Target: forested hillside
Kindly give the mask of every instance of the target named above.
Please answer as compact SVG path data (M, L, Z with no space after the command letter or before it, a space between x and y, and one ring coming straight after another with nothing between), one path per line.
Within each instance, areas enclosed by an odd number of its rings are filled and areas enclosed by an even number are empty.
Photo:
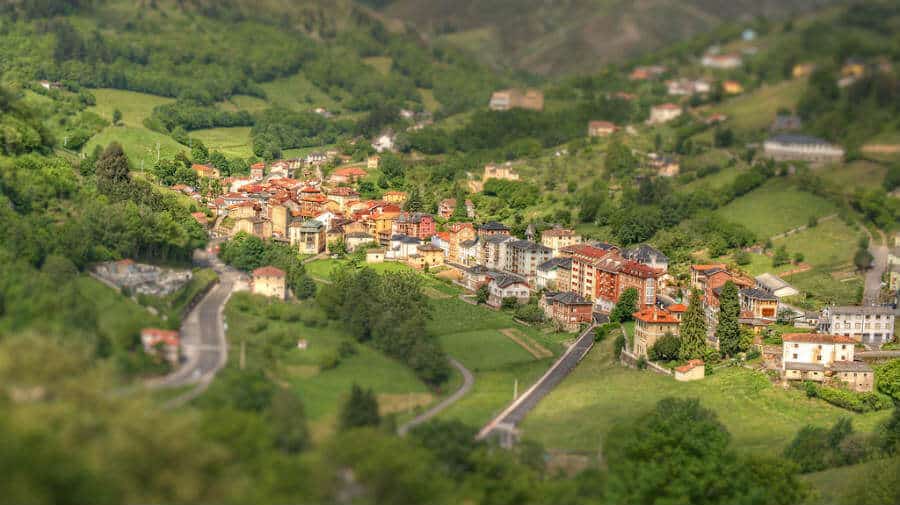
M457 47L461 47L499 68L515 68L552 77L561 73L585 73L597 70L607 63L623 61L713 29L724 22L748 22L756 15L777 19L839 2L824 0L759 1L752 0L728 1L697 0L673 2L666 1L568 0L557 2L511 0L496 2L445 0L389 0L365 2L382 8L385 14L408 23L437 40Z

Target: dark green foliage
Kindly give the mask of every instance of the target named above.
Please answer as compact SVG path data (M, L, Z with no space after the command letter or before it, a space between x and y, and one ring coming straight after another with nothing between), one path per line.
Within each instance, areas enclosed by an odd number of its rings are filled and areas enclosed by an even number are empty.
M388 273L379 275L367 267L357 270L344 266L333 273L333 284L322 288L318 295L319 302L331 318L339 320L358 341L367 341L383 352L409 365L422 380L432 385L442 384L449 376L450 370L446 357L437 340L427 332L426 323L431 314L427 297L422 292L421 277L411 273Z
M327 120L321 116L312 112L293 112L280 109L266 109L258 119L251 131L254 153L258 156L263 156L266 150L275 149L279 150L295 148L312 147L335 143L340 135L347 133L351 130L353 124L343 120L333 121Z
M302 401L294 392L284 388L279 388L272 397L269 413L269 417L277 448L286 453L296 453L308 448L310 441L310 436L307 428L305 412Z
M854 255L854 264L858 270L863 271L870 269L874 260L874 258L870 252L867 249L859 248Z
M113 141L105 150L96 163L95 168L97 180L97 186L99 191L115 199L123 199L128 196L131 179L130 178L130 172L129 161L120 144Z
M610 314L610 322L625 322L633 319L633 315L637 310L637 304L639 295L637 289L633 288L627 288L619 295L619 299Z
M609 145L607 152L605 165L608 173L617 178L621 178L630 177L638 165L638 159L632 154L631 149L623 144L618 140L613 140Z
M860 435L855 435L850 418L840 418L831 429L820 428L807 425L799 431L793 441L784 451L784 457L795 462L803 473L819 471L829 468L855 464L865 460L870 452L869 442Z
M891 191L899 187L900 187L900 163L894 163L889 166L887 171L883 182L883 186L886 191Z
M253 119L247 111L232 112L223 110L210 105L205 105L192 100L179 100L174 103L161 105L155 107L149 119L149 126L162 126L165 131L174 131L178 126L186 130L194 130L210 128L223 127L253 126Z
M774 268L780 266L790 263L790 258L789 253L784 245L777 247L774 253L772 259L772 264Z
M356 384L353 384L349 398L345 402L341 410L339 418L339 428L342 430L347 430L355 428L379 426L381 420L378 409L378 402L373 390L369 389L365 390Z
M286 283L297 298L305 299L315 295L316 289L315 282L308 276L296 250L287 244L271 241L265 241L256 236L240 232L220 246L219 256L224 262L237 268L249 272L263 266L274 266L286 272Z
M740 312L740 304L738 294L738 290L735 284L729 280L724 285L719 298L720 303L718 321L716 328L716 336L719 341L720 349L726 356L733 356L744 350L741 345L741 330L739 322Z
M519 308L519 300L515 297L504 297L501 301L501 308L507 310L511 310Z
M895 405L890 418L886 420L879 434L878 444L883 452L889 455L895 455L900 447L900 408Z
M472 460L472 452L482 444L475 441L476 429L457 420L446 421L435 420L415 427L409 434L418 443L435 454L439 463L450 475L455 477L473 471L476 463Z
M317 291L317 286L314 280L309 275L305 274L300 275L292 290L295 296L301 300L314 297Z
M543 311L536 302L523 305L519 307L515 310L515 317L523 321L535 323L543 321L545 316Z
M681 343L680 338L670 333L667 333L657 341L648 351L648 356L651 361L673 361L678 359L680 353Z
M681 341L681 347L679 353L680 358L685 360L701 358L706 347L707 337L707 331L706 322L703 310L702 301L703 293L699 290L694 290L691 294L688 307L682 320L680 326L679 333Z
M625 349L626 345L626 338L623 333L619 333L614 342L614 355L617 359L621 354L621 352Z
M606 455L609 466L606 494L609 503L690 503L695 505L736 503L759 504L788 504L800 502L806 495L806 489L799 481L791 464L772 458L749 458L729 448L730 435L712 411L702 408L697 400L665 399L659 402L654 410L633 423L617 425L607 437Z
M876 366L876 387L878 391L891 397L896 400L900 400L900 360L893 360Z
M526 182L494 179L489 179L484 185L483 194L489 196L495 196L502 200L509 207L515 209L521 209L530 206L537 202L539 195L539 191L537 187L532 184Z
M482 304L486 303L489 297L489 289L487 284L483 284L477 289L476 294L476 301L478 304Z
M807 390L807 395L817 397L836 406L852 411L862 413L883 410L893 407L893 402L891 397L877 392L866 392L860 393L841 388L835 387L821 386L811 382L807 382L805 386Z

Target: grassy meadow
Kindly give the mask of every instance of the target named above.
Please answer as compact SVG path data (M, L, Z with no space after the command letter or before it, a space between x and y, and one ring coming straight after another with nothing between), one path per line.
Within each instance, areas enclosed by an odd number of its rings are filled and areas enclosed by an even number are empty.
M726 219L743 224L757 235L761 240L781 233L793 228L807 224L811 216L820 218L837 212L837 206L825 199L784 184L784 181L772 181L736 199L716 212Z
M547 448L571 451L596 451L602 447L605 434L616 424L629 422L652 409L656 402L665 397L699 398L704 406L715 411L732 436L734 446L741 450L764 454L784 447L804 425L829 426L842 417L851 417L857 431L870 431L890 415L890 411L862 414L855 414L815 399L808 399L802 391L790 389L786 390L772 384L765 375L742 368L723 368L701 381L685 383L676 382L672 377L626 368L612 360L612 338L595 347L576 370L527 417L521 427L525 436L543 443Z
M252 142L250 134L251 127L223 127L209 129L197 130L190 133L191 137L198 139L210 150L216 150L221 152L228 157L236 157L245 158L253 156L252 146Z

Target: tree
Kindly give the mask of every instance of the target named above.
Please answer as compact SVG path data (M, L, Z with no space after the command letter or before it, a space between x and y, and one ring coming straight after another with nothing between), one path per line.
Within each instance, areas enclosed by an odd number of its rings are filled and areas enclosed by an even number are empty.
M889 419L885 421L881 431L881 435L878 440L880 449L885 453L889 455L895 455L900 447L900 406L895 406Z
M874 260L874 258L868 250L869 249L861 248L856 251L854 258L854 264L858 270L863 271L870 269Z
M790 257L787 251L786 246L782 245L777 248L773 256L772 263L773 267L781 266L790 263Z
M456 203L451 218L451 219L456 220L464 220L468 217L467 213L467 209L465 195L464 191L457 191L456 198L455 197Z
M648 351L648 356L651 361L673 361L679 358L681 343L680 338L670 333L665 333Z
M303 404L298 396L288 388L279 388L272 398L269 414L270 423L274 433L276 447L285 453L294 453L302 451L309 446L310 439Z
M726 148L731 146L734 142L734 135L733 131L729 128L716 128L714 136L714 142L717 147Z
M606 502L611 503L689 503L696 505L741 503L746 504L788 504L802 502L806 494L805 488L800 482L792 465L774 458L754 458L741 455L729 447L730 435L713 411L701 407L698 400L665 398L652 411L633 422L618 424L607 437L606 456L609 468L606 489Z
M682 320L680 326L679 331L681 342L681 348L679 354L681 359L686 360L700 358L706 348L707 333L707 329L702 300L703 295L700 290L694 289L691 294L688 307Z
M489 295L489 289L487 284L483 284L476 290L476 302L479 304L484 304L488 301Z
M111 142L96 163L97 186L100 192L117 199L124 198L126 195L128 187L131 181L129 167L129 161L121 145L116 142Z
M299 299L303 300L315 296L318 287L312 277L305 273L301 274L298 279L298 280L292 288L293 294Z
M618 178L622 178L630 176L638 166L638 160L632 153L630 148L626 146L620 141L616 139L610 142L606 156L605 166L608 174Z
M410 192L407 200L403 209L409 212L421 212L423 209L423 205L422 200L418 186L414 186Z
M805 255L801 252L797 252L796 254L795 252L793 259L795 264L799 264L803 262L805 258Z
M118 125L122 119L122 115L121 111L117 108L113 110L112 117L112 121L113 125Z
M346 430L368 426L378 426L381 421L378 409L378 403L373 390L371 389L364 390L358 385L354 383L352 387L350 396L344 404L341 410L339 420L339 426L341 430Z
M716 336L719 342L720 348L725 355L733 356L740 352L740 345L741 337L739 320L740 314L740 305L738 297L738 290L733 281L729 280L724 285L719 299L720 303L718 321L716 328Z
M629 321L633 318L633 314L637 312L638 292L636 288L631 287L626 289L620 294L619 299L610 314L610 322L622 322Z

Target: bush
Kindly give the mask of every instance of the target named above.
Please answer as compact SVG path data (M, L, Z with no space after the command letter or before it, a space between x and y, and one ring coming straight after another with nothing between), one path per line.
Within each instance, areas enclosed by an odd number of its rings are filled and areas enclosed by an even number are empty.
M601 342L609 335L609 331L605 324L601 326L595 327L594 334L594 342Z
M322 371L329 370L336 368L340 363L340 357L338 351L328 351L321 356L318 360L318 365Z
M761 356L761 352L758 349L754 348L747 353L745 359L748 361L755 359Z
M656 342L648 351L648 356L651 361L672 361L677 359L679 354L681 343L681 339L669 333L667 333Z
M617 359L621 354L622 350L624 350L625 346L625 337L623 334L619 334L616 339L614 343L614 355Z
M858 393L844 389L816 385L812 383L808 383L814 388L816 396L833 405L856 412L863 413L882 410L893 407L893 402L890 397L876 392ZM810 386L806 385L808 397L810 394Z
M533 304L524 305L515 309L515 317L524 321L534 323L544 321L544 312L537 304L531 303Z
M647 360L642 355L637 361L637 367L639 370L643 370L647 368Z
M341 341L337 351L340 358L343 359L350 357L357 354L358 350L355 343L349 340Z
M516 309L519 304L517 297L503 297L501 304L502 309Z

